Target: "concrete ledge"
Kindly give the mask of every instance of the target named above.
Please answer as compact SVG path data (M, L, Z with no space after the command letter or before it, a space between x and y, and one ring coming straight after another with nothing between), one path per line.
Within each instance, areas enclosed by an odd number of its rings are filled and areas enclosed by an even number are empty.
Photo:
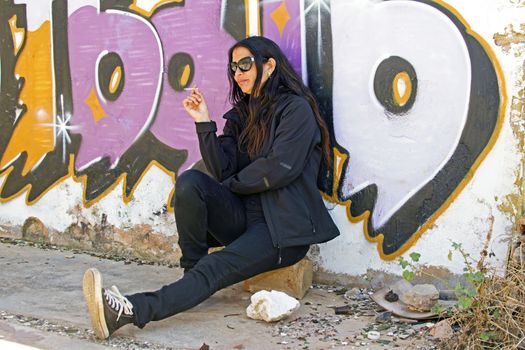
M293 297L298 299L302 299L311 286L313 275L312 262L307 258L303 258L301 261L291 266L263 273L244 281L243 286L244 290L251 292L256 292L260 290L276 290L284 292Z

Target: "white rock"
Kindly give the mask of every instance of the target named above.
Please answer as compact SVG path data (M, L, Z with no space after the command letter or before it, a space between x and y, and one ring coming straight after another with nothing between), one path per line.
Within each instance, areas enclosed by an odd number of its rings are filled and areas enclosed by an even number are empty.
M273 322L281 320L287 317L300 307L300 303L294 298L289 296L285 293L278 291L267 291L263 290L256 293L251 296L251 303L246 310L248 317L258 320L263 320L267 322Z
M376 340L380 339L380 332L376 331L369 331L367 334L367 338L371 340Z

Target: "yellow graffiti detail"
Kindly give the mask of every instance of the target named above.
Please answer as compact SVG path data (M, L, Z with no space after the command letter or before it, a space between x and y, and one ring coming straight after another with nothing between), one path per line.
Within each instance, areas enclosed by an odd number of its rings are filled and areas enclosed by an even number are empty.
M271 17L274 22L277 26L279 30L280 36L281 37L283 36L283 32L286 25L290 19L290 17L288 11L286 7L285 2L282 2L280 6L274 11L271 13Z
M399 106L404 106L410 98L412 91L412 85L410 77L407 72L399 72L394 78L392 83L393 93L393 99L395 103ZM403 84L405 89L402 94L399 90L400 84Z
M250 15L251 9L255 9L256 13L254 18L257 18L257 33L254 34L257 35L262 35L261 24L261 16L260 11L261 7L260 2L259 0L256 0L252 2L252 7L250 7L250 0L245 0L245 15L246 37L250 37L252 34L250 28L251 30L250 21Z
M190 65L185 65L183 72L180 79L180 86L184 87L185 86L187 85L190 75L191 69Z
M53 87L50 45L50 25L48 20L36 32L27 32L26 44L16 64L15 73L26 79L21 91L20 99L27 107L27 111L22 116L14 131L9 144L0 162L0 168L4 167L17 157L22 152L27 152L27 159L21 174L25 176L46 154L54 149L54 128L49 126L54 122L53 111Z
M110 93L114 94L120 84L122 76L122 68L119 66L117 66L112 74L111 78L110 79L110 83L108 88Z
M245 23L246 37L248 37L251 35L250 28L250 4L249 6L250 0L244 0L245 18ZM259 16L258 18L260 18Z
M99 122L99 121L104 118L108 116L107 115L100 103L96 92L94 88L92 86L90 93L86 99L85 100L85 104L90 108L95 124Z
M160 0L158 1L152 6L148 9L140 5L139 4L140 0L134 0L132 4L129 7L129 9L133 10L133 11L142 15L145 17L151 17L156 10L160 7L169 4L179 4L183 3L184 0Z
M384 253L383 248L384 234L378 232L375 237L370 236L368 224L371 212L367 210L359 216L355 217L351 214L351 200L342 201L338 199L337 195L343 168L342 166L334 166L333 174L334 180L333 195L329 196L324 193L321 193L324 199L328 201L345 207L348 220L353 223L364 221L364 233L365 237L368 241L377 245L377 249L381 259L388 261L394 260L403 254L412 247L427 230L434 224L438 217L442 215L459 195L471 179L483 161L494 146L502 129L506 107L508 103L508 99L503 71L497 58L490 45L478 34L471 28L465 20L453 7L441 0L434 0L435 3L440 5L453 13L453 14L465 27L466 32L474 37L484 49L493 65L497 75L500 88L500 94L501 100L497 123L494 131L489 141L464 178L449 197L433 215L429 217L425 223L418 229L406 243L393 253L389 254ZM341 157L346 162L346 156L334 148L334 158Z
M17 15L13 15L8 21L10 26L12 35L14 51L14 55L17 56L20 50L21 49L25 39L25 30L26 29L17 27L16 23L17 21Z

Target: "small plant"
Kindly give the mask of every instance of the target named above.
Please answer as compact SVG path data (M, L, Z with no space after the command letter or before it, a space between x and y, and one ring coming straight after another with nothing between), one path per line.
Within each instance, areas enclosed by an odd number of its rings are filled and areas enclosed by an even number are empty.
M413 280L416 274L420 267L415 264L419 262L419 260L421 256L422 255L416 252L412 252L409 256L410 257L410 261L406 260L402 257L399 258L399 263L403 269L403 278L409 282Z
M460 283L457 283L454 289L455 294L458 300L457 307L462 310L465 310L471 307L478 292L485 280L485 275L483 271L476 271L474 267L474 262L470 255L465 251L460 243L452 242L452 246L453 250L449 250L448 259L452 262L453 251L459 252L463 259L465 266L463 269L463 276L470 285L464 285Z
M467 309L472 305L473 301L477 294L477 290L482 284L485 278L484 271L476 271L471 256L463 248L461 243L452 242L452 250L449 250L447 258L452 261L454 251L459 252L463 259L465 266L463 269L463 276L468 283L468 286L458 282L454 288L453 288L458 301L457 307L461 309ZM402 257L399 258L399 263L403 270L403 278L410 282L418 275L423 274L441 281L450 289L450 286L448 282L432 274L426 272L422 270L419 264L421 253L413 252L409 255L410 261Z
M525 266L521 263L509 263L505 273L499 273L486 265L484 257L492 255L483 253L479 261L474 260L464 249L460 243L452 242L452 247L448 253L448 259L452 261L454 254L460 254L464 265L463 271L464 283L458 283L453 289L458 301L452 310L443 310L442 306L438 304L431 310L443 317L450 316L449 322L460 328L453 338L443 345L447 348L454 349L518 349L525 348ZM422 254L416 253L411 253L408 259L399 258L399 263L403 269L403 278L411 282L416 275L424 274L433 277L437 277L422 270L419 261ZM450 287L448 282L438 278L444 285Z

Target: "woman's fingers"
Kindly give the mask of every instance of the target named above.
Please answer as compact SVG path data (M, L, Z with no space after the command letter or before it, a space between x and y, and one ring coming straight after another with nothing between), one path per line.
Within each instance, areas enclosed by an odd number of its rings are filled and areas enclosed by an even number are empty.
M187 109L193 109L197 107L197 104L195 102L188 98L187 98L183 100L183 106Z
M188 112L193 116L193 113L207 114L207 106L203 95L196 86L184 90L191 91L189 95L183 100L183 106L186 110Z
M192 90L192 95L194 95L198 97L198 98L202 100L203 99L203 95L202 94L198 89L199 88L196 88Z
M206 103L204 97L200 91L196 87L192 87L185 90L191 90L191 93L183 99L183 106L192 118L197 122L205 122L210 120Z
M196 97L192 96L189 96L184 100L187 101L190 103L192 103L197 106L201 103L200 102Z
M199 101L200 102L202 102L204 100L204 96L203 95L197 87L193 87L192 89L191 87L191 92L190 96L196 97Z

